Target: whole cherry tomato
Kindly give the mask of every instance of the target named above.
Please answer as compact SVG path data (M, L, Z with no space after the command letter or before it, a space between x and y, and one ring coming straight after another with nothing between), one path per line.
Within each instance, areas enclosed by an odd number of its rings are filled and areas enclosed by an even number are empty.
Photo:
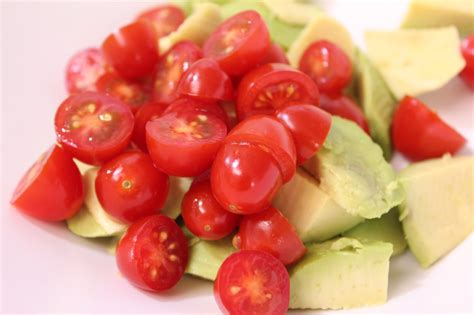
M350 98L342 95L333 97L331 96L321 95L320 102L320 107L332 115L338 116L352 121L359 125L367 134L370 134L368 124L364 114L361 108Z
M147 10L139 15L136 20L146 20L152 23L156 31L157 37L163 37L169 34L177 29L182 23L185 19L185 15L182 9L174 5L166 4Z
M106 72L107 68L102 52L96 48L88 48L78 52L70 59L66 68L66 81L67 89L70 94L88 91L96 91L96 80Z

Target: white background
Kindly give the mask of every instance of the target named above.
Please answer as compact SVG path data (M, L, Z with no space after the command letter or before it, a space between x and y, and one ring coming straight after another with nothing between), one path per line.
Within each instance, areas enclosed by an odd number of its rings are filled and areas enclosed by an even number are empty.
M120 276L115 266L114 258L105 253L98 245L70 234L63 224L46 224L23 216L9 206L8 201L14 186L23 173L44 150L54 142L53 117L57 106L66 96L63 79L63 71L68 58L81 48L100 45L103 38L115 28L132 20L140 10L157 2L26 2L2 1L1 30L1 152L0 157L1 171L1 284L1 313L28 312L65 312L110 313L129 312L211 314L218 313L212 294L211 284L187 277L172 291L159 295L150 294L135 289ZM422 270L409 252L391 262L388 304L376 307L334 312L318 311L314 314L379 313L473 313L473 243L472 235L448 256L428 270ZM356 42L363 46L363 29L388 29L397 27L406 7L406 1L348 1L326 1L321 4L349 28ZM470 140L469 146L461 154L473 154L474 96L457 78L442 89L421 97ZM405 162L399 156L394 159L399 168Z

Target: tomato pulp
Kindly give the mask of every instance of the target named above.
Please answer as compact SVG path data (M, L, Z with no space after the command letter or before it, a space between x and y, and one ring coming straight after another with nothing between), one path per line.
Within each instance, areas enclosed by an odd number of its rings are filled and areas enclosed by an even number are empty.
M96 48L87 48L76 53L70 60L66 68L66 83L67 89L70 94L88 91L96 91L96 80L108 70L102 52Z

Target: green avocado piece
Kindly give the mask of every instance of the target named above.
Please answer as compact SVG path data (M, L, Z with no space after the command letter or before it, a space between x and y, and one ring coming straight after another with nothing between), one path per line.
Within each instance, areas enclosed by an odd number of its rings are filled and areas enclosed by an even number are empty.
M273 201L273 206L280 210L293 226L303 242L319 242L324 241L340 234L345 231L350 229L364 220L363 218L350 214L342 208L323 191L319 187L318 181L302 169L298 169L291 181L284 185L282 187Z
M381 241L393 244L393 256L398 255L404 252L407 246L407 245L399 218L399 213L397 208L394 208L380 218L367 220L348 231L343 233L343 237L355 238L362 242L377 241Z
M474 185L473 181L474 167L474 156L452 158L446 155L445 157L412 164L400 172L400 180L406 191L406 199L400 207L402 225L410 249L418 260L422 267L428 267L450 251L466 238L474 230Z
M110 233L103 229L101 225L97 223L97 222L87 208L88 207L83 206L78 213L71 218L67 220L67 225L70 231L79 236L87 238L105 237L110 236Z
M303 165L306 170L318 179L320 183L319 187L333 200L348 212L354 215L369 219L381 217L385 213L402 202L404 198L404 192L391 165L385 161L380 147L357 125L353 122L339 117L333 116L331 129L321 149Z
M173 219L175 219L180 215L181 211L181 206L182 200L185 194L189 189L189 188L192 183L192 178L178 177L170 176L169 181L169 191L167 199L161 211L161 214L165 215Z
M276 18L285 23L292 25L305 25L317 14L322 11L313 3L302 3L292 0L260 0L260 2L264 4Z

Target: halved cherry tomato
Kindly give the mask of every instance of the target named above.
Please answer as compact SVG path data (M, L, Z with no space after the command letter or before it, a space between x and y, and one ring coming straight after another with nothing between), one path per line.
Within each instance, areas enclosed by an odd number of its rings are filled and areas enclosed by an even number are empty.
M348 56L336 45L326 40L321 40L315 42L308 47L301 58L299 64L299 69L310 76L316 83L321 93L335 95L339 95L346 86L350 83L352 76L352 64Z
M270 39L269 32L265 23L260 14L252 10L241 12L231 17L222 23L209 37L203 46L204 56L215 59L224 71L230 75L240 75L245 73L257 65L265 57L270 46Z
M439 157L446 153L454 154L466 143L466 139L450 126L446 123L434 112L419 100L409 96L405 96L400 102L394 114L392 126L392 136L396 150L413 160L420 160Z
M300 259L306 252L306 248L293 227L288 221L277 209L271 207L259 213L245 216L244 216L240 224L239 232L234 236L233 243L238 249L249 250L259 250L268 252L281 261L284 265L289 265Z
M156 68L154 77L153 96L153 100L159 102L168 103L168 104L177 99L179 95L176 91L179 82L184 72L189 69L190 65L203 57L201 49L197 45L190 41L181 41L170 48L166 54L161 57Z
M188 248L187 239L177 224L171 219L163 215L153 215L139 220L132 224L118 244L116 252L116 261L119 270L126 279L135 286L144 290L158 292L166 290L172 287L182 278L188 261Z
M134 144L138 146L142 151L147 152L148 150L146 144L146 124L150 121L155 119L161 116L163 112L166 108L166 104L153 102L144 105L139 108L135 115L135 121L134 128L132 136L132 140Z
M224 110L229 121L229 122L228 126L230 131L238 122L235 105L235 101L223 101L219 103L221 108Z
M214 296L223 314L241 315L285 315L289 307L290 289L290 282L288 272L282 263L271 255L265 252L250 250L243 250L229 256L222 264L218 272L216 280L214 284Z
M202 239L209 240L216 240L227 236L236 228L239 222L240 216L225 210L216 200L212 193L211 187L209 179L205 180L198 179L198 182L194 182L190 189L184 196L181 207L181 212L185 225L193 234Z
M70 154L63 150L60 146L54 145L39 158L30 168L25 174L17 185L10 203L26 214L41 220L50 221L61 221L72 217L80 208L84 199L84 192L81 175Z
M147 20L152 23L156 31L157 36L160 37L166 36L177 29L185 19L185 15L182 9L174 5L169 4L165 5L162 5L148 10L140 14L137 18L137 20Z
M132 113L128 106L118 99L100 93L92 92L85 92L78 94L74 94L69 97L61 104L56 113L55 118L55 128L58 142L62 144L63 148L68 151L76 158L88 164L98 165L112 158L124 150L128 145L130 141L134 123L134 118Z
M311 78L302 72L291 67L285 64L266 64L247 73L240 82L238 90L237 103L237 114L239 119L242 120L252 115L259 114L264 114L273 115L277 109L284 107L289 104L296 103L319 104L319 95L318 88Z
M158 60L157 40L157 36L152 24L144 21L138 21L123 27L108 36L102 44L102 50L106 60L115 70L118 73L125 78L134 79L142 77L152 73Z
M157 214L164 204L168 194L169 186L169 180L168 176L156 169L150 157L145 153L134 151L124 153L109 161L101 167L96 178L95 187L98 199L103 208L112 216L126 223L131 223L148 215Z
M474 33L464 39L461 46L461 51L466 63L466 66L460 74L461 77L470 88L474 90Z
M316 106L304 104L285 107L277 111L277 117L281 123L285 125L291 132L295 145L297 156L297 160L298 164L302 164L316 153L324 142L330 130L332 120L331 115Z
M276 43L272 43L269 48L267 53L263 60L261 60L259 64L262 65L269 63L274 63L289 64L289 62L286 56L286 54L282 47L278 44Z
M217 62L212 59L206 58L199 60L192 64L188 70L183 74L179 83L177 90L180 95L184 95L203 100L230 100L234 98L234 93L231 79L229 77L225 72L221 70Z
M105 73L107 67L101 51L96 48L88 48L78 52L70 59L66 68L66 81L67 89L70 94L88 91L96 91L96 82L99 77Z
M213 193L217 201L227 210L233 213L240 214L249 214L259 212L269 207L273 198L283 183L280 167L270 152L260 146L242 142L240 143L227 143L220 149L216 157L211 170L211 185Z
M321 95L320 102L320 107L332 115L338 116L352 121L359 125L367 134L370 134L368 124L366 119L362 110L355 102L355 101L348 97L343 95L333 97L332 96Z
M257 145L267 152L271 153L281 169L283 181L288 182L293 176L296 170L296 150L293 138L289 130L280 122L274 117L263 115L256 115L246 119L235 126L226 138L225 143L235 143L244 142Z
M225 137L227 130L225 123L212 113L195 112L191 111L187 112L183 112L167 113L159 118L147 123L146 129L147 145L151 157L158 168L167 174L172 176L193 177L202 173L210 167L215 156Z

